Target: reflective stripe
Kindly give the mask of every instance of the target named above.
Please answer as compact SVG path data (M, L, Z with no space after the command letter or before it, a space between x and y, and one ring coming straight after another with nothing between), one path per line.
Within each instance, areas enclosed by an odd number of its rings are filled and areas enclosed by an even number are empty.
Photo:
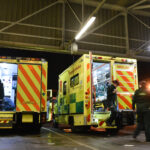
M26 104L25 105L25 101L19 92L18 93L17 97L20 102L21 104L22 102L22 106L24 107L24 110L31 111L30 107Z
M133 82L132 84L130 80L129 82L129 79L125 76L123 76L124 74L120 71L118 71L116 72L120 74L118 75L123 75L121 76L120 76L128 85L130 87L134 87L134 86Z
M39 111L40 109L39 105L36 103L36 101L33 96L33 93L29 93L32 92L28 90L28 89L24 84L22 80L18 77L18 84L19 84L21 88L23 93L28 97L29 101L29 102L33 102L33 104L36 110ZM17 94L17 100L18 98L19 88ZM20 109L21 109L21 108L20 107Z
M120 82L120 84L117 88L118 104L119 109L132 109L132 96L135 91L135 79L136 81L134 74L134 69L132 65L128 64L115 64L115 75L116 79Z
M102 126L103 125L105 121L100 121L99 124L99 126Z
M47 63L43 64L42 65L42 98L41 96L42 100L42 108L41 106L42 111L46 111L46 108L47 94L46 90L47 86Z
M90 82L90 75L88 75L87 78L87 83Z
M90 123L91 119L91 107L90 94L91 94L90 89L91 84L90 79L90 63L87 63L87 78L86 83L87 81L86 85L87 83L87 88L86 92L88 95L88 103L86 104L87 112L87 123Z
M130 96L122 95L118 94L119 103L121 107L123 106L126 110L127 109L132 109L131 98ZM123 103L122 104L122 102L123 102ZM121 109L121 108L120 107L120 109ZM122 105L122 106L121 106L121 105Z
M120 104L122 103L118 103L119 109L126 109Z
M4 124L9 123L9 120L0 120L0 125L1 123Z

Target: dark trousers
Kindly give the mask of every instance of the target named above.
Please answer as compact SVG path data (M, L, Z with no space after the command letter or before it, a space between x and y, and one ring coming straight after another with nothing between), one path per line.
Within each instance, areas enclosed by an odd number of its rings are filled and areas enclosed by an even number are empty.
M115 108L113 107L110 108L111 113L110 118L106 121L110 124L112 124L113 121L117 119L116 118L117 113Z
M132 136L137 137L143 129L144 131L145 129L145 133L146 141L150 141L150 110L145 110L145 111L138 113L137 114L137 126L135 132L134 130L134 135Z
M145 131L146 141L150 141L150 110L146 110L148 111L144 111L144 123Z
M3 107L3 99L0 99L0 111L2 111Z
M137 126L134 132L134 137L137 137L140 133L143 129L144 131L144 120L143 113L141 112L139 113L137 113Z

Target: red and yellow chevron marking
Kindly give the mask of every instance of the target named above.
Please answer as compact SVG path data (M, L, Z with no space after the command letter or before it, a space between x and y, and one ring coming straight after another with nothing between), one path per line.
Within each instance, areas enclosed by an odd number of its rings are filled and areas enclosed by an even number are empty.
M46 105L47 107L46 103L47 99L47 91L46 93L47 85L47 63L43 64L42 65L42 97L41 104L42 102L41 111L47 111Z
M103 125L105 121L100 121L99 124L99 126L102 126Z
M87 84L87 88L86 92L88 96L88 103L86 109L87 107L87 122L89 123L91 120L91 105L90 94L91 94L90 90L91 86L90 75L90 63L87 63L86 70L87 68L87 81L86 79Z
M126 71L116 71L116 79L120 82L120 86L118 87L118 91L121 92L129 92L133 93L134 91L134 76L130 76L126 75L130 72L127 73ZM132 73L131 71L130 74Z
M116 70L116 78L120 83L119 87L117 88L118 94L119 92L118 97L118 103L119 109L132 109L132 94L134 93L135 89L135 80L136 80L134 75L134 71L131 67L130 65L123 65L119 64L119 67L121 67Z
M116 71L116 77L119 81L121 83L120 87L123 87L123 86L127 88L126 89L129 91L127 92L134 92L134 76L128 76L129 71L127 74L127 71ZM122 88L120 89L124 90ZM125 90L124 92L126 92Z
M118 99L119 109L132 109L132 95L128 95L118 94Z
M17 102L16 111L36 111L34 112L40 111L40 107L41 89L41 70L38 68L41 68L41 65L33 65L23 64L19 64L18 67L18 77L17 94Z
M11 122L8 120L0 120L0 125L1 123L5 124Z

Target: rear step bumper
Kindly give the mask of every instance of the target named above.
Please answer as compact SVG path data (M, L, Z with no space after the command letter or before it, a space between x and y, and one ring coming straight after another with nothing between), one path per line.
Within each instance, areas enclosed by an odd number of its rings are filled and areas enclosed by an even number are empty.
M0 129L8 129L13 127L13 120L14 112L0 112Z

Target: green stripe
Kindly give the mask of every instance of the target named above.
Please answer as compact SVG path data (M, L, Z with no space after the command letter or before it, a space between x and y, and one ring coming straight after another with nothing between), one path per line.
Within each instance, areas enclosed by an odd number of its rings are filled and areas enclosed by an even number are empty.
M83 101L79 102L77 102L76 105L76 113L79 113L80 114L84 112L84 108Z
M60 98L60 105L64 105L64 97L62 98Z
M76 101L76 94L74 93L75 94L71 94L70 97L70 103L75 103Z
M69 109L69 105L64 105L64 111L68 113Z

